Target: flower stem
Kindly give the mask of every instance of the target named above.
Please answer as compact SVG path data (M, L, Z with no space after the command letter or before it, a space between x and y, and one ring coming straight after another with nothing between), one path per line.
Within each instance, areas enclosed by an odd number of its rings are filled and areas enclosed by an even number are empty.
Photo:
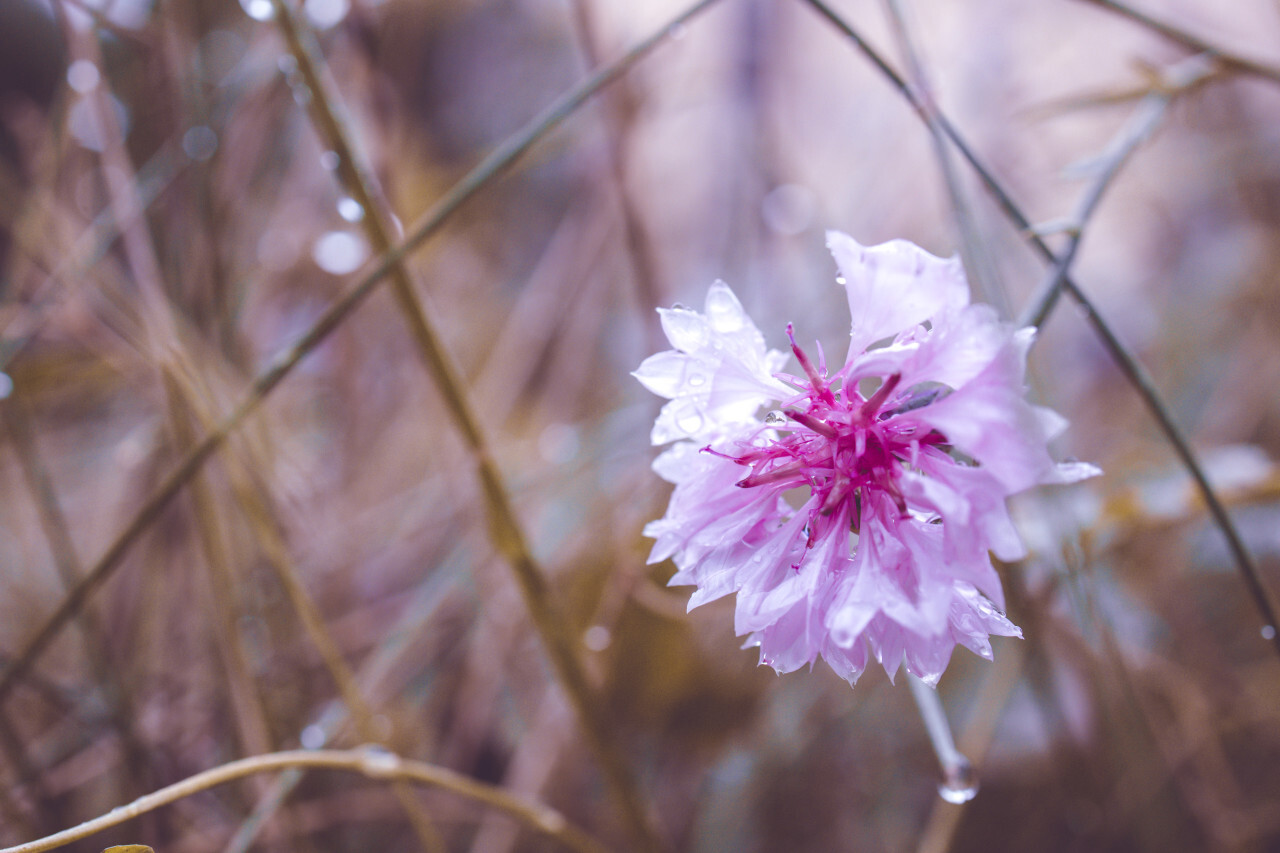
M956 748L950 726L940 699L936 691L917 677L908 673L908 683L920 712L942 772L943 781L939 788L941 794L948 802L959 803L966 802L976 794L977 786L969 760Z
M497 787L482 783L442 767L403 758L379 748L363 747L349 750L304 750L269 753L231 762L196 774L186 779L141 797L106 814L44 838L2 849L0 853L36 853L56 849L210 788L251 775L295 768L334 769L360 773L378 780L406 781L438 787L497 809L539 832L552 837L568 848L586 853L601 853L605 848L597 841L570 823L558 812L546 806L510 794Z

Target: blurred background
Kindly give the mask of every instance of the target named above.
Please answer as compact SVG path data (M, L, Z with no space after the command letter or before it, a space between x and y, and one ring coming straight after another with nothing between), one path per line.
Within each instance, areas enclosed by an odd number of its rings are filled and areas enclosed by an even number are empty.
M904 236L943 256L961 250L962 232L925 124L852 42L801 0L723 0L689 22L448 219L406 264L458 367L534 550L606 712L609 730L673 848L690 851L1280 850L1280 662L1224 544L1154 422L1071 303L1059 304L1031 355L1035 394L1073 422L1057 452L1101 464L1105 478L1019 498L1014 509L1033 556L1001 569L1024 640L996 640L994 664L958 650L939 690L982 791L963 807L938 798L939 771L908 690L872 668L852 690L823 666L778 678L734 637L731 599L685 614L688 589L664 587L671 565L647 566L643 523L661 514L670 488L650 471L649 428L660 404L627 374L664 342L653 307L701 301L714 278L729 281L773 347L785 346L785 323L841 359L849 320L822 234L839 228L866 244ZM546 802L615 850L631 847L506 566L491 543L470 457L389 293L379 291L343 320L161 511L0 705L0 842L14 844L66 828L203 769L269 750L381 742L391 749ZM190 449L374 259L377 240L329 142L269 0L2 0L0 33L0 654L12 661ZM1280 10L1270 0L1144 0L1149 14L1267 68L1253 74L1231 65L1174 99L1157 131L1120 174L1087 229L1073 273L1123 341L1138 354L1222 491L1269 586L1280 581L1280 137ZM393 228L408 229L481 158L588 73L673 19L684 3L592 0L305 0L299 17L318 39L340 110ZM1035 224L1063 220L1097 176L1098 159L1164 70L1195 51L1083 0L905 2L906 32L942 108ZM321 770L307 775L259 828L245 822L275 783L263 776L209 790L69 848L143 842L162 850L422 850L401 802L381 782ZM956 173L984 265L970 271L985 300L1017 317L1047 270L965 167ZM451 851L562 849L457 795L419 788L413 796ZM904 39L883 2L841 0L832 7L901 69ZM347 671L361 700L354 724L340 682Z

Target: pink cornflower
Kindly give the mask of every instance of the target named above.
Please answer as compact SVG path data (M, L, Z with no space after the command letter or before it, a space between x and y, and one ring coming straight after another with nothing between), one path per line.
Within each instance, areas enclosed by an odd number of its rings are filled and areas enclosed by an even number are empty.
M651 433L654 445L676 442L654 461L655 472L676 485L665 516L644 528L656 542L648 561L675 560L671 585L696 585L689 608L736 592L735 628L780 674L813 663L820 654L840 676L854 683L873 656L892 678L900 666L935 685L957 643L990 660L990 636L1022 636L1003 613L1003 591L989 555L1015 561L1026 553L1006 510L1006 497L1038 484L1076 481L1099 473L1091 464L1053 462L1046 444L1066 426L1058 415L1024 400L1024 364L1035 330L1003 324L989 306L971 304L959 259L942 260L903 240L865 248L845 234L828 234L852 313L851 343L845 365L830 373L819 348L816 364L786 330L801 375L779 373L788 357L769 348L727 284L712 284L703 313L682 306L658 310L672 350L648 357L634 374L650 391L667 398Z

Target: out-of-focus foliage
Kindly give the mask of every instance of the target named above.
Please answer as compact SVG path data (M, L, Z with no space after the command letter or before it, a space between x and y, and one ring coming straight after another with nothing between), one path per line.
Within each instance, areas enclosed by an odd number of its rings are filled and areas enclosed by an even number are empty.
M737 647L729 601L684 614L687 590L664 588L670 566L646 567L642 524L660 513L668 488L648 470L654 401L626 373L661 344L654 305L700 301L713 278L729 280L775 347L789 319L802 340L842 341L848 328L822 230L836 227L867 243L903 236L945 255L961 241L924 124L856 49L801 0L724 0L689 24L464 207L407 264L462 371L515 503L659 825L679 850L1266 850L1280 845L1280 666L1224 546L1146 411L1068 302L1058 307L1031 356L1036 394L1073 421L1060 453L1099 462L1107 476L1059 493L1023 496L1014 507L1034 557L1001 570L1026 641L997 641L995 665L958 653L940 688L983 791L962 810L937 799L937 767L907 691L870 672L853 690L825 669L778 678ZM298 367L165 511L0 709L0 842L13 843L65 828L200 770L253 753L322 743L339 693L279 576L281 562L296 571L372 709L378 736L389 748L543 800L620 850L628 844L504 565L488 542L473 466L389 296L378 292ZM256 373L306 329L370 258L369 242L312 124L279 30L252 0L2 0L0 25L0 370L13 380L0 431L0 650L8 658L24 645L197 437L241 399ZM1177 99L1163 126L1122 172L1087 231L1073 275L1151 372L1173 415L1202 451L1271 587L1280 583L1280 379L1280 83L1230 72ZM676 2L306 0L352 131L396 218L407 227L484 155L594 66L614 58L680 8ZM911 2L912 32L941 106L1036 222L1066 217L1151 74L1188 51L1087 2ZM398 800L367 779L310 773L256 842L261 850L409 850L417 843ZM77 847L141 840L163 851L221 850L270 786L260 778L205 792ZM1149 11L1230 50L1276 64L1277 7L1264 1L1150 0ZM1044 267L964 169L962 182L995 274L979 284L1014 316L1044 277ZM452 850L546 849L549 844L454 796L422 791L419 799ZM894 58L896 41L881 3L848 0L838 10ZM327 735L338 746L360 742L350 724Z

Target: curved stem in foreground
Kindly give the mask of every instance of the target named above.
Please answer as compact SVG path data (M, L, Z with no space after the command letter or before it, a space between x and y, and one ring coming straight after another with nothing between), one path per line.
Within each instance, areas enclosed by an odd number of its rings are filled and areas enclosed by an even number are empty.
M448 769L419 761L405 759L379 748L363 747L349 750L297 750L263 754L221 765L141 797L104 815L47 837L4 849L0 853L38 853L58 848L215 786L254 774L296 768L341 770L360 773L377 780L405 781L434 786L498 809L516 820L580 853L604 853L603 845L569 822L557 811L539 803L514 796L499 788L476 781Z

